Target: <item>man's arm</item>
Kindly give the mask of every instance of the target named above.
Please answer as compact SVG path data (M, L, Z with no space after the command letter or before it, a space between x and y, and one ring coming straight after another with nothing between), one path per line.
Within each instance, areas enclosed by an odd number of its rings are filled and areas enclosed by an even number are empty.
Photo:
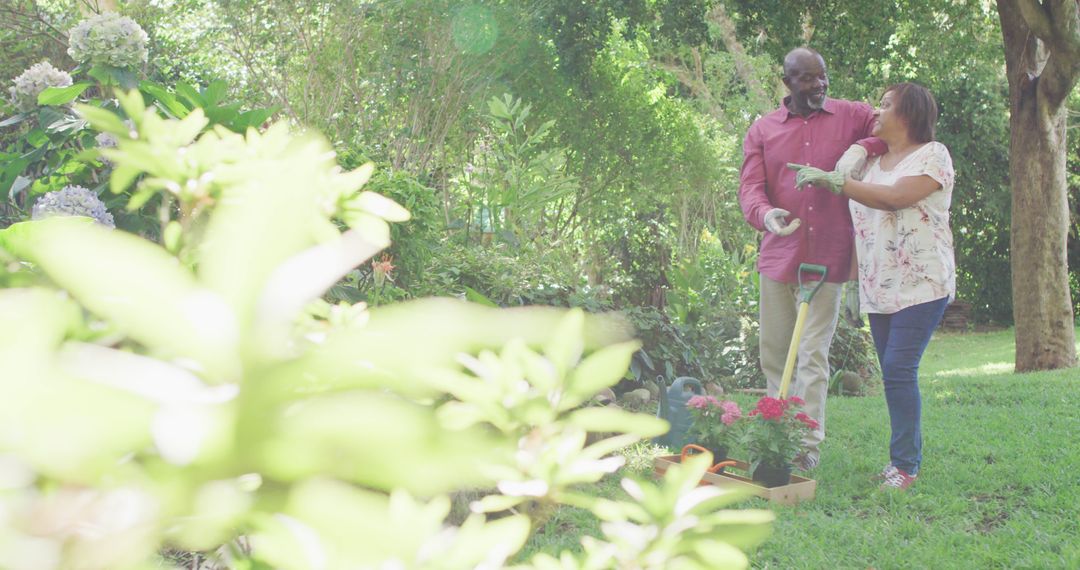
M766 231L764 224L764 218L766 213L773 208L766 193L766 187L767 183L763 144L756 129L751 127L744 141L744 158L740 172L740 183L738 191L738 198L745 220L753 227L759 231Z
M866 158L871 158L885 154L888 150L888 147L882 139L875 137L866 137L855 142L857 144L867 150L867 154Z
M867 159L885 154L888 149L887 145L880 139L872 135L874 120L873 108L869 105L864 103L860 103L857 108L860 115L859 119L861 126L860 136L864 137L855 142L867 150Z

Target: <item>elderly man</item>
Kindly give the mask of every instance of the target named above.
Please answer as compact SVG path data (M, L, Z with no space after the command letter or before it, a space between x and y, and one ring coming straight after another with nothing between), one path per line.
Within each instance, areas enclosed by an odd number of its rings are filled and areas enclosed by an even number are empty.
M876 155L882 152L879 141L859 141L870 134L874 118L869 104L826 97L829 83L824 60L818 52L808 48L797 48L786 55L783 64L783 81L789 92L778 109L754 121L746 136L738 197L746 221L757 230L766 232L760 244L758 266L760 277L760 357L770 396L777 395L797 315L798 295L798 268L801 263L820 264L828 269L828 278L811 302L798 352L798 361L791 394L804 398L807 412L820 426L804 440L804 452L796 459L798 469L808 470L817 466L825 433L825 405L829 375L828 352L837 323L843 283L851 279L852 226L846 198L820 188L804 192L795 189L795 172L786 166L791 163L849 172L859 167L868 155L860 145L845 153L854 142L862 143Z

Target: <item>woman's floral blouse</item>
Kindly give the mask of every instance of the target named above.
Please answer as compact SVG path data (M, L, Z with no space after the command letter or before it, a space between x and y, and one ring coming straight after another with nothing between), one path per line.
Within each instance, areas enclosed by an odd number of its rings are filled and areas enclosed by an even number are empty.
M948 148L937 142L929 142L910 154L889 171L881 169L878 157L869 161L861 178L866 182L891 186L902 177L927 175L941 184L941 188L910 207L895 211L877 210L850 200L850 208L855 234L862 311L869 313L891 314L911 306L947 297L952 301L955 296L956 274L953 239L949 223L949 213L954 183L954 172Z

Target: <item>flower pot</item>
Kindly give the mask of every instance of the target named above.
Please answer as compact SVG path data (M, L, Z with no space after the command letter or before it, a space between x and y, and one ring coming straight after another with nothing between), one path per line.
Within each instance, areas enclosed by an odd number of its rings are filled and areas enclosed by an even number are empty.
M752 480L760 483L767 487L776 487L788 485L791 480L792 466L789 464L781 466L770 465L761 463L754 470L752 474Z
M713 454L713 460L714 464L719 463L728 458L728 448L725 446L709 446L705 447ZM721 467L716 472L721 474L725 468Z

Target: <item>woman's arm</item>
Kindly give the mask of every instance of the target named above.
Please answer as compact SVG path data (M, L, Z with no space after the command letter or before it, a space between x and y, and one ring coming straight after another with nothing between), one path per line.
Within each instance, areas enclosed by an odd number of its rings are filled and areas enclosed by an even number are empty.
M938 181L927 175L903 177L899 179L891 186L864 182L850 178L846 179L841 191L850 198L866 206L881 210L893 211L902 209L912 206L942 187Z

